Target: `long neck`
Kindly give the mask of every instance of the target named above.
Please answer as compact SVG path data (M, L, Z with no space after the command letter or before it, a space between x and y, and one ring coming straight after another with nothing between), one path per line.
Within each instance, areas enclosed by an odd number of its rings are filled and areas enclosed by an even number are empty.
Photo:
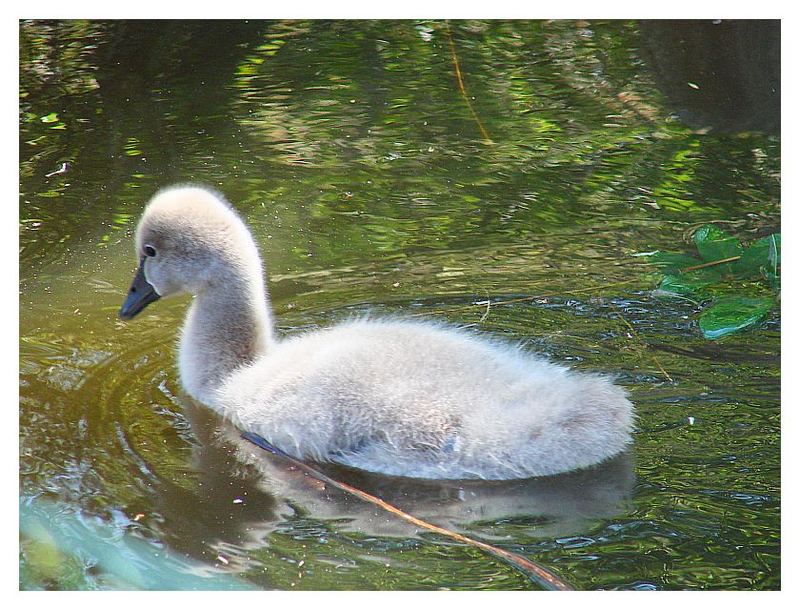
M271 315L269 309L266 288L260 278L251 277L227 277L225 282L208 287L195 296L186 318L180 342L179 363L182 383L187 392L196 399L210 406L214 406L214 391L226 377L236 369L253 361L268 350L273 341Z

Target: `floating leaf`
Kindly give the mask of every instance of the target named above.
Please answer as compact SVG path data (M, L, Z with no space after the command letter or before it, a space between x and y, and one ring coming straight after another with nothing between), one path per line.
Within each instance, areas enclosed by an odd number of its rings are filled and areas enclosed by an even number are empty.
M772 274L776 273L780 258L780 234L774 234L753 242L750 246L746 248L742 254L740 259L733 264L733 269L736 274L740 276L760 276L762 268L769 270Z
M770 266L764 270L764 274L767 278L774 290L780 291L780 277L778 269L780 262L780 233L764 238L769 240L770 246L770 254L769 258L770 262Z
M712 225L706 225L697 230L693 237L700 259L684 254L657 251L642 253L636 256L647 256L650 263L662 270L665 274L654 294L678 296L697 301L708 300L722 294L730 294L733 288L733 277L749 280L744 283L738 282L739 291L746 290L750 293L759 289L757 281L765 277L774 291L780 293L780 279L779 272L781 235L777 233L758 240L744 248L738 240ZM699 324L704 337L708 339L716 339L751 326L763 320L775 303L771 297L763 298L747 297L740 293L733 296L723 296L704 311L699 318Z
M59 121L59 118L57 113L55 112L50 113L50 114L40 117L40 121L47 124L51 123L55 123Z
M665 275L658 287L659 290L665 293L683 296L697 297L702 295L706 287L713 283L714 280L703 274L691 272L675 275Z
M743 247L736 238L727 234L714 225L706 225L695 232L693 239L701 258L706 262L718 261L733 257L742 255L743 251ZM731 263L726 263L718 267L718 270L727 272L731 270Z
M702 313L699 319L699 325L704 337L708 339L717 339L751 326L763 320L772 308L774 301L770 298L725 297L717 301Z
M677 253L656 251L648 256L648 261L661 269L667 274L674 274L679 273L682 269L700 264L702 262L694 257L688 255Z
M770 243L770 261L772 264L774 272L780 264L780 258L781 236L780 232L764 238Z

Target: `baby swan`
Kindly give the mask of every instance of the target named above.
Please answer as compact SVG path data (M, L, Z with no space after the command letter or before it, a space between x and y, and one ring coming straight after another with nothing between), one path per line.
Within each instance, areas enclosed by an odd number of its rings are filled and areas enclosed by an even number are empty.
M187 292L194 295L180 338L179 366L182 385L191 396L224 415L242 430L255 432L295 458L334 462L370 471L410 477L445 479L513 479L560 473L596 464L622 451L630 441L633 413L625 392L600 375L574 372L514 346L442 324L394 319L362 319L284 339L275 338L259 252L247 227L221 195L198 186L181 186L159 191L147 206L136 231L136 251L141 263L119 316L129 320L160 297Z

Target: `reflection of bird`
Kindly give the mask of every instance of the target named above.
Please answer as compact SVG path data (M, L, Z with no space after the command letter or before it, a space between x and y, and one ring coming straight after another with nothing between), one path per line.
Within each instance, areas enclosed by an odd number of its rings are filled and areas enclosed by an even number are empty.
M195 490L163 481L158 494L158 512L165 521L163 541L181 552L206 559L210 550L224 554L238 570L258 565L258 555L243 550L263 547L265 538L276 529L286 531L288 514L302 517L297 525L305 536L311 533L319 537L357 531L360 536L376 537L376 545L405 545L405 539L419 536L421 529L387 513L383 509L308 476L283 460L241 438L240 431L209 409L177 397L192 430L193 468L200 478ZM625 452L595 467L554 476L519 480L495 481L472 480L464 481L415 479L382 475L329 464L314 466L335 479L352 485L426 521L485 541L513 538L520 542L582 534L597 519L611 518L627 510L635 481L632 453Z
M362 319L284 340L275 340L259 255L249 230L220 195L202 188L188 186L162 190L148 205L137 228L136 245L141 265L119 315L129 320L158 297L187 292L195 296L185 322L180 343L180 374L187 393L226 416L241 429L253 431L294 457L334 462L371 471L422 478L454 479L467 478L507 479L559 473L593 465L620 452L630 440L633 412L624 391L599 375L576 373L513 346L445 325L389 319Z

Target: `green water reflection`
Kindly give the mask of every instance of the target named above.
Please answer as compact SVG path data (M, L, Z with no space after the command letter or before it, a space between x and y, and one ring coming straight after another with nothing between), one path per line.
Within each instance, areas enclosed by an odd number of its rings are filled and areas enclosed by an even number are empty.
M20 23L20 488L24 520L53 527L48 544L24 529L20 553L22 588L162 587L159 582L115 573L89 546L70 555L71 518L103 524L130 556L164 548L179 568L224 588L242 585L284 589L535 589L524 576L470 549L444 544L358 502L309 485L266 458L252 462L230 429L182 395L173 361L174 338L187 302L165 301L131 325L115 318L135 265L130 238L140 211L159 185L194 180L221 189L248 220L263 251L280 332L288 334L365 312L439 317L507 337L579 368L613 373L631 391L639 416L632 454L592 472L549 480L486 485L427 484L341 473L414 513L543 562L579 588L770 589L780 588L780 322L776 312L760 329L709 343L698 336L695 303L655 299L653 271L636 252L683 249L691 229L712 221L745 241L780 228L780 140L762 132L708 133L679 121L646 61L639 24L631 22L165 22L42 21ZM454 49L475 116L454 78ZM68 573L50 566L67 556ZM177 586L200 586L176 577Z

